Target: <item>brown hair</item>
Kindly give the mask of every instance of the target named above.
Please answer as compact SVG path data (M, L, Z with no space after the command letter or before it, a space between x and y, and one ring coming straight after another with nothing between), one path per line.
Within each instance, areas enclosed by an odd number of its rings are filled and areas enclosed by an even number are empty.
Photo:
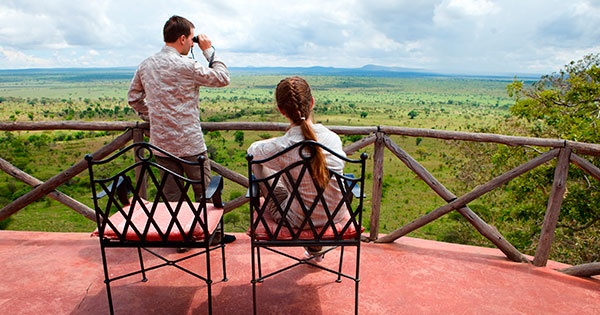
M290 77L280 81L276 89L276 100L279 110L295 124L300 126L304 139L317 141L316 136L314 132L307 122L310 117L312 98L310 87L306 81L299 77ZM325 188L329 181L329 173L327 169L325 158L321 148L315 147L316 151L311 163L314 178L320 187Z
M165 43L172 43L176 41L181 35L190 36L191 30L194 26L190 21L182 17L174 15L165 23L163 30L163 35Z

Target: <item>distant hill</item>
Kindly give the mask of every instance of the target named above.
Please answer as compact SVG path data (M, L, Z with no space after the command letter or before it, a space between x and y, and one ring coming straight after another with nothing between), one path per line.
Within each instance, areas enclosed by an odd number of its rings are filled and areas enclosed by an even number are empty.
M420 77L447 76L442 74L424 71L425 70L410 68L390 67L371 65L366 65L360 68L341 68L314 66L315 67L233 67L229 68L232 74L251 75L289 75L293 74L302 75L344 76L377 77Z
M359 68L341 68L314 66L315 67L229 67L231 75L305 75L328 76L381 77L415 78L426 77L460 77L490 79L512 79L515 75L469 75L447 74L439 73L429 70L415 68L391 67L376 65L366 65ZM121 67L117 68L64 68L28 69L0 70L0 81L5 81L10 78L16 79L20 77L43 76L47 78L51 77L59 81L111 80L126 79L131 79L135 71L136 67ZM540 76L535 74L518 74L518 79L539 79Z
M0 70L0 81L9 81L37 77L41 77L62 82L76 82L102 80L110 80L131 79L136 69L132 67L124 67L122 68L54 68L26 69L4 70Z

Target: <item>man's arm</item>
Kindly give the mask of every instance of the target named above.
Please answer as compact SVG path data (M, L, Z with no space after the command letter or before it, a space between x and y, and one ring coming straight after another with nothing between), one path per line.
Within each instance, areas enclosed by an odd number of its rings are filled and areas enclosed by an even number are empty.
M195 80L197 84L201 86L220 87L227 86L230 82L229 72L224 62L222 61L216 56L215 51L210 40L204 34L198 35L198 46L201 48L206 59L209 63L209 67L202 66L198 63L195 63Z
M148 113L148 109L145 102L145 96L146 96L138 71L136 72L130 86L128 93L128 103L134 110L138 115L141 118L145 121L149 121Z

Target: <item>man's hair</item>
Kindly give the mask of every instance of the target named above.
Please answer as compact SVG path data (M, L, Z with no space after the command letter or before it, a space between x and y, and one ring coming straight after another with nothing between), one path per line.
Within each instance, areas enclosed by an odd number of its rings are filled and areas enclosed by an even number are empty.
M163 31L163 35L165 43L172 43L176 41L182 35L186 36L186 37L190 35L192 28L195 28L191 22L185 18L178 16L174 15L165 23Z

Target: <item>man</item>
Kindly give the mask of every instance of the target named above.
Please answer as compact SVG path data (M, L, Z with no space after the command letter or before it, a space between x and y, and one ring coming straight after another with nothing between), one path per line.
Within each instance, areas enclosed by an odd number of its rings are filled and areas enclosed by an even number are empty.
M150 143L185 160L196 161L199 154L206 157L204 182L207 187L211 176L211 171L199 118L200 113L198 103L200 86L213 87L227 86L230 81L228 70L225 64L215 56L215 51L209 39L203 33L197 37L198 44L209 64L207 68L192 59L185 57L194 45L194 25L184 17L172 16L164 25L163 33L165 44L161 51L143 61L139 66L132 81L128 94L128 101L130 105L143 120L150 122ZM189 179L201 180L201 171L196 167L174 161L156 152L157 163L181 175L185 174ZM163 189L168 201L178 201L180 197L180 190L171 176ZM196 200L199 200L204 193L199 184L193 187ZM225 243L235 241L235 235L225 235Z

